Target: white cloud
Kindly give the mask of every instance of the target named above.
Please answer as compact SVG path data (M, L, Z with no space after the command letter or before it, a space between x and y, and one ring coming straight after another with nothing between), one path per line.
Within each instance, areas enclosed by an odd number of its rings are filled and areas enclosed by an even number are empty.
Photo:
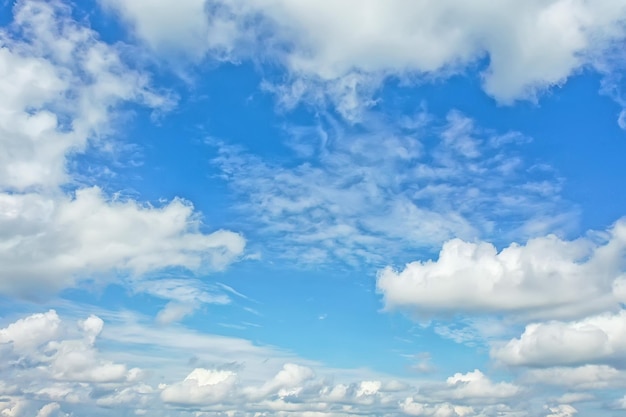
M231 371L209 370L210 369L197 368L190 373L181 383L165 387L161 393L161 398L164 402L178 404L202 404L223 403L227 396L231 395L236 379L236 374Z
M0 344L11 344L13 350L21 352L24 351L33 351L49 341L54 339L60 335L60 328L61 320L53 309L46 313L35 314L16 321L5 328L0 329Z
M66 169L67 158L73 154L84 152L91 142L101 140L109 133L115 108L123 102L134 102L156 109L171 105L170 99L151 90L147 76L126 66L116 48L99 41L96 33L72 20L69 8L59 1L22 0L15 4L13 25L0 30L1 47L0 52L0 91L4 97L0 107L0 189L23 191L35 187L53 188L69 181ZM21 37L15 36L15 32L22 33Z
M3 376L21 387L17 390L10 387L0 400L0 415L20 417L35 416L44 404L59 403L64 413L77 416L79 411L93 415L118 415L129 409L139 409L156 416L185 416L191 411L250 417L258 413L284 416L301 415L329 417L370 414L401 414L442 417L489 416L526 417L530 415L515 399L523 398L524 388L508 382L495 382L479 371L455 374L444 381L420 381L418 387L410 381L402 381L364 369L336 369L302 359L272 347L254 345L246 340L199 333L175 324L165 331L146 316L138 325L134 313L98 312L80 320L62 320L53 312L49 312L60 321L60 332L29 351L0 350ZM8 324L5 328L27 327L26 323L42 317L34 315ZM82 309L72 309L74 314Z
M39 410L36 417L48 417L57 416L61 415L60 412L61 407L59 403L54 402L45 405ZM64 414L62 415L66 415L68 414Z
M362 381L359 386L356 392L356 396L359 397L369 395L373 395L379 392L382 386L381 381Z
M521 336L492 349L491 356L501 362L512 365L541 366L574 365L590 363L616 363L624 365L626 357L626 310L614 314L606 313L601 315L588 317L578 321L565 322L553 321L529 324Z
M471 407L463 406L457 406L449 403L435 404L422 403L414 401L413 398L407 398L400 404L400 408L403 413L412 416L424 416L447 417L461 417L474 415L474 411Z
M523 317L557 318L562 317L578 318L593 313L619 309L620 302L625 302L623 252L626 247L626 220L621 220L605 233L572 241L562 240L553 235L531 239L525 245L513 244L499 251L491 244L483 242L472 243L456 239L450 240L443 245L437 261L411 262L400 272L389 267L379 272L377 286L384 297L386 309L405 308L424 315L455 312L460 313L506 313ZM543 329L540 324L538 328L528 328L527 332Z
M565 403L569 404L577 402L584 402L594 400L595 396L589 393L565 393L555 400L560 403Z
M162 278L157 280L144 280L134 284L134 291L146 293L159 298L170 300L163 309L159 311L156 317L157 322L164 324L168 324L178 321L191 314L197 309L204 304L215 304L220 305L229 304L231 300L227 295L223 293L224 291L245 297L226 285L218 285L212 289L206 284L199 280L191 278L182 278L172 279Z
M166 53L172 53L179 49L195 58L204 54L205 50L212 50L210 45L219 43L221 39L229 38L236 34L229 31L229 25L212 25L204 11L206 0L162 0L158 4L148 0L140 0L129 2L118 0L107 0L99 2L106 7L120 12L124 19L129 19L140 36L145 39L156 49ZM150 13L145 12L150 9Z
M125 103L136 103L155 110L167 109L173 103L168 96L156 93L150 86L149 77L125 64L121 46L106 44L98 39L98 33L72 20L70 8L59 1L20 0L15 4L13 23L0 31L0 128L0 269L0 293L14 296L43 297L87 279L100 280L120 273L139 275L171 266L179 266L195 271L226 266L242 253L245 242L240 235L227 231L204 233L198 212L187 202L178 198L157 208L131 199L110 198L97 186L78 188L68 194L64 190L73 186L73 175L67 168L68 162L77 155L92 150L92 145L104 146L115 131L118 108Z
M449 389L440 394L446 396L446 398L458 400L469 399L478 399L490 401L497 401L504 398L514 397L521 392L520 387L510 383L504 382L494 383L478 369L464 374L457 373L446 380Z
M154 401L153 394L156 390L149 385L142 383L141 383L127 387L117 388L112 394L101 397L96 400L97 405L106 407L127 406L131 406L134 408L139 406L144 407L149 407Z
M120 381L126 379L128 375L126 366L101 358L95 346L95 341L103 327L103 321L98 317L93 315L85 320L78 322L79 335L71 335L71 329L64 325L55 310L43 314L35 314L19 320L0 330L0 344L8 343L11 349L3 352L5 362L10 364L25 361L41 366L32 369L41 377L62 381L85 382L101 382Z
M549 412L545 417L572 417L578 413L577 409L570 405L566 404L562 404L554 407L547 407Z
M582 390L601 389L613 387L621 387L626 386L626 375L624 372L607 365L585 365L577 367L557 367L533 369L526 372L522 377L523 383L562 386L573 389Z
M325 1L313 0L295 2L284 0L189 0L178 2L172 0L124 2L119 0L99 0L102 4L120 14L136 35L161 52L182 51L196 59L205 54L216 59L273 59L281 63L291 75L294 83L287 95L301 95L328 95L340 106L347 106L345 114L349 116L355 88L341 89L355 77L367 80L361 89L370 92L387 76L412 77L446 76L476 65L482 58L488 62L482 74L484 90L501 102L508 103L518 99L533 99L546 89L563 83L572 75L588 67L603 68L604 55L609 54L613 44L622 41L625 35L621 22L626 15L626 4L622 0L593 2L562 0L518 2L509 0L496 3L430 0L415 3L402 0L381 1L373 0ZM326 85L325 91L319 92L319 85Z
M74 198L65 197L47 198L37 194L0 194L0 225L0 244L4 249L0 255L0 292L7 294L36 296L72 286L84 278L98 279L104 274L116 271L139 275L169 266L180 266L194 270L205 268L221 268L234 260L243 250L245 242L240 235L225 230L206 234L200 230L201 224L190 203L177 199L159 208L143 205L132 200L120 201L107 199L99 188L94 187L77 190Z
M379 265L387 259L418 249L429 249L452 237L459 236L469 239L498 232L498 236L527 235L524 226L538 217L543 218L561 210L558 180L540 173L528 180L524 161L518 157L510 136L521 137L513 132L502 135L479 127L468 117L452 110L443 122L423 113L397 124L389 124L379 115L372 115L368 124L355 129L331 119L324 119L318 126L287 129L289 136L286 145L293 149L298 164L287 166L263 160L235 147L213 142L220 154L213 161L240 199L239 209L254 224L249 233L262 235L268 245L266 250L307 263L328 263L337 261L352 264L366 263ZM560 228L557 221L547 226L552 230ZM505 147L513 156L503 157Z
M287 363L283 367L276 375L261 386L257 388L253 387L245 391L246 395L254 401L272 394L282 393L284 397L290 393L296 393L302 388L302 384L314 377L314 373L312 369L308 367L291 363Z
M23 413L27 406L27 401L19 399L15 400L15 399L10 398L8 399L0 399L0 416L5 417L19 417L23 415Z

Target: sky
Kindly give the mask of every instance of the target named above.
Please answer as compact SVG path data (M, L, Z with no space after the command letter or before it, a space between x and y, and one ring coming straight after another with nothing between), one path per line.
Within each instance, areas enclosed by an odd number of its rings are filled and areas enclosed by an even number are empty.
M2 0L0 10L0 417L347 417L352 416L513 417L622 416L626 407L626 114L626 0L384 0Z

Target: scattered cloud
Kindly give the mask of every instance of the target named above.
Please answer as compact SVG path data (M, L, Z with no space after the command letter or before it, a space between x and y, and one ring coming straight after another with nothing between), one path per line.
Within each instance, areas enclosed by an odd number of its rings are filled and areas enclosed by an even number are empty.
M219 152L213 163L239 198L238 209L256 225L250 232L263 236L268 243L266 250L307 263L382 264L385 260L409 251L431 249L455 235L470 239L494 234L526 235L525 227L539 217L544 218L563 203L559 197L559 180L548 174L529 179L527 175L528 166L515 154L516 140L510 137L524 137L514 132L502 134L477 127L472 119L453 110L444 121L437 121L427 114L420 114L396 127L374 117L370 125L355 129L330 119L316 126L287 129L287 143L299 163L286 165L261 159L238 147L212 141ZM551 231L567 225L574 216L566 217L567 221L548 224ZM513 155L504 157L504 147Z
M189 202L177 199L157 207L130 199L111 198L98 186L76 186L67 163L75 156L89 151L93 145L103 146L116 128L116 120L125 105L134 104L158 111L167 110L173 103L167 93L160 93L150 86L150 77L124 63L122 47L104 43L95 32L81 22L74 21L69 7L60 1L24 1L15 3L13 23L0 31L0 93L4 98L0 104L0 262L0 293L17 297L45 298L85 280L97 281L115 279L118 274L141 274L173 266L195 270L220 269L237 259L244 249L245 241L240 235L229 231L204 232L199 215Z
M182 328L173 327L166 333L149 324L137 328L129 318L108 313L106 326L103 318L93 315L73 323L52 310L42 314L34 314L17 320L0 329L0 356L3 364L2 372L21 386L3 389L11 397L0 400L1 415L21 417L25 415L21 410L37 410L41 413L68 413L88 405L116 410L132 405L159 415L190 405L199 410L218 412L240 411L247 415L258 411L284 413L319 413L330 416L338 414L352 415L375 409L387 412L416 412L407 395L421 390L404 382L385 376L379 379L342 380L333 382L339 370L326 368L316 363L300 364L289 361L289 356L267 347L254 346L243 340L196 333ZM454 409L461 415L478 416L482 408L516 395L520 388L508 383L493 383L479 369L466 374L456 374L448 379L444 385L433 385L420 394L420 398L429 403L425 410ZM198 354L198 362L215 365L188 370L186 376L177 382L175 376L190 365L173 359L182 355ZM35 328L53 328L49 333L39 332L36 341L32 335ZM449 405L447 400L471 402L473 406ZM103 344L110 345L118 346L104 353L97 347ZM148 329L163 335L162 340L155 339ZM157 353L157 362L150 360L152 353ZM239 363L228 362L232 358L238 358ZM162 355L170 350L176 354Z

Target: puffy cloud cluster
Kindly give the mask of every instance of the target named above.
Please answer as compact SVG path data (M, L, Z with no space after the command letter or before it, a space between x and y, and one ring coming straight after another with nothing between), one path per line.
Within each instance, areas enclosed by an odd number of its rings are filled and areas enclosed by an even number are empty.
M110 360L96 347L96 340L101 334L104 324L102 319L94 315L79 321L72 326L60 318L56 311L52 310L45 313L34 314L16 321L4 328L0 328L0 370L5 378L15 385L0 387L0 394L5 396L0 402L0 415L19 417L35 414L42 417L65 416L68 404L79 404L88 400L90 390L96 387L114 386L122 391L134 389L129 386L135 384L142 372L137 368L129 368L125 365Z
M115 11L131 27L134 34L159 52L168 55L186 55L199 59L207 55L217 60L273 59L281 63L291 76L293 84L279 88L288 101L304 96L330 96L346 116L350 116L367 102L368 96L386 77L393 76L404 78L445 77L485 62L482 74L484 90L500 102L510 103L518 99L532 99L546 89L563 83L572 75L584 68L593 67L605 72L609 61L614 60L612 48L626 36L622 23L626 13L626 3L620 0L595 2L560 0L520 2L509 0L496 3L444 1L434 0L415 2L396 0L381 2L376 0L324 1L313 0L294 2L286 0L184 0L135 1L99 0L107 9Z
M228 396L232 394L235 378L235 373L228 371L216 371L199 368L197 368L188 375L182 383L164 387L161 393L161 399L168 403L191 405L206 404L223 403Z
M96 339L100 334L103 328L103 320L93 315L78 323L77 329L79 333L74 332L67 334L72 330L63 325L55 310L51 310L46 313L33 315L19 320L0 330L0 346L7 346L2 351L5 370L11 370L21 363L29 363L34 377L47 378L57 381L88 382L113 382L126 380L138 370L129 371L124 365L114 363L100 357L95 346Z
M412 398L408 398L399 405L403 413L410 416L435 416L462 417L475 415L474 411L471 407L463 406L457 406L447 403L430 405L432 404L416 402Z
M446 381L449 389L446 394L452 399L473 399L492 400L496 401L503 398L513 397L520 393L520 387L510 383L504 382L494 383L485 375L479 369L464 374L458 373L450 377Z
M588 401L594 397L582 390L626 386L623 373L605 365L584 366L579 368L547 368L528 371L516 382L495 381L479 370L455 374L443 380L399 381L361 370L346 380L346 370L328 369L318 364L301 364L298 358L285 356L268 348L243 344L237 339L195 334L176 326L165 333L158 325L148 325L137 331L130 324L131 318L110 316L106 323L99 317L92 315L77 321L61 318L54 310L18 319L0 329L0 371L8 382L0 383L0 416L24 417L47 412L51 416L85 414L102 416L119 415L130 408L156 416L184 416L191 410L208 415L220 413L249 417L261 413L289 416L306 414L329 417L369 414L464 417L495 416L521 417L569 412L569 403ZM130 340L115 320L123 321L135 338ZM553 400L558 386L568 390L556 404ZM176 359L197 356L195 369L189 362ZM537 414L544 403L550 404L543 414ZM538 394L536 386L547 391Z
M396 381L366 380L349 384L329 384L317 378L311 368L289 363L263 385L242 387L237 374L231 371L198 368L194 370L180 383L162 386L161 398L165 403L207 406L211 409L224 411L233 405L245 403L254 410L266 408L278 412L316 412L322 415L338 415L359 413L366 409L370 410L379 409L394 413L401 412L408 415L440 416L478 416L486 404L494 404L520 394L520 388L510 383L494 383L478 370L465 374L457 374L449 378L445 386L433 386L427 393L412 397L402 397L412 388ZM458 401L459 405L448 401Z
M491 244L484 242L467 242L456 238L444 244L436 261L414 262L407 265L403 271L397 271L389 267L379 272L377 283L378 290L384 297L386 308L405 308L425 315L441 313L500 313L539 318L579 318L594 313L610 310L616 311L626 299L624 290L626 271L623 258L626 247L626 220L620 220L604 234L598 234L593 238L583 238L572 241L563 240L552 235L530 239L525 245L513 244L499 251ZM526 331L535 333L545 327L533 328Z
M96 278L109 271L125 271L138 275L172 265L182 266L194 270L207 267L221 268L234 260L243 250L245 242L240 235L227 231L204 233L199 229L201 225L190 203L180 200L175 200L162 207L153 207L141 204L133 200L119 201L107 199L98 187L78 189L73 196L58 196L50 197L39 194L0 194L0 226L0 240L4 248L0 255L0 293L32 296L73 286L83 278Z
M580 365L588 363L616 363L622 366L626 365L626 311L622 310L618 313L588 317L579 321L565 322L553 321L529 324L519 338L514 339L503 345L494 347L491 354L494 358L508 364L515 365L543 366L550 365Z
M95 185L76 188L68 163L75 157L105 145L115 131L118 108L131 102L159 111L172 106L172 100L151 87L147 75L127 65L123 58L122 47L100 41L96 32L72 19L70 8L60 1L21 0L15 3L13 23L0 31L0 142L0 272L0 294L34 297L43 297L86 279L99 280L118 273L138 275L170 266L178 266L194 270L206 268L223 268L243 252L245 241L240 235L227 231L206 233L191 203L178 199L156 207L127 198L111 197Z
M482 339L490 348L490 358L502 366L527 368L520 378L521 383L547 387L563 387L572 391L558 397L560 405L546 408L551 416L572 416L578 411L566 403L592 401L596 397L585 391L623 388L625 383L624 368L626 364L626 316L624 290L626 271L626 222L622 219L605 232L594 232L576 240L564 240L552 235L530 239L525 245L512 244L499 251L491 244L479 241L471 242L454 239L444 244L437 260L410 263L401 272L388 267L378 273L377 288L384 298L386 309L405 309L422 317L440 318L456 314L464 318L452 325L437 324L434 330L441 335L461 343ZM466 383L465 390L476 389L494 398L501 392L515 392L516 387L502 383L499 388L482 386L480 375L470 373L451 377L448 383ZM506 339L521 326L522 332L520 336Z

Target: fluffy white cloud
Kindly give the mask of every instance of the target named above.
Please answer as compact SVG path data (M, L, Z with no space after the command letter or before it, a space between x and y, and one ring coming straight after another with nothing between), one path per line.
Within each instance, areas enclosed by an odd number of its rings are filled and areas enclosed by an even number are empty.
M5 328L0 329L0 344L11 344L13 350L20 352L27 351L32 351L51 340L55 339L60 333L61 320L53 309L46 313L35 314L16 321Z
M61 415L60 411L61 407L59 403L54 402L45 405L39 410L36 416L37 417L48 417L57 416ZM62 414L62 415L67 416L67 414Z
M54 311L41 315L32 315L8 324L0 332L3 336L10 327L12 334L23 334L36 320L59 322L59 331L29 348L18 352L3 339L0 343L0 360L3 376L17 386L0 387L0 416L25 417L34 415L47 404L58 403L61 409L51 406L43 410L78 415L78 411L92 415L119 415L130 408L143 410L154 416L185 416L190 412L250 417L258 413L284 416L305 415L324 417L375 414L451 417L489 416L528 417L534 414L518 403L527 392L522 387L508 382L495 382L478 370L455 374L444 381L401 382L366 370L329 369L320 364L306 362L270 347L256 346L245 340L197 333L178 325L165 330L146 316L143 324L135 327L133 315L105 312L78 320L62 320ZM526 379L534 387L536 380Z
M615 314L604 314L590 317L577 321L565 322L553 321L529 324L521 336L502 345L494 347L491 352L492 357L504 363L512 365L541 366L574 365L592 362L599 363L618 363L624 365L626 357L626 310Z
M400 408L403 413L412 416L424 416L447 417L460 417L475 415L473 408L465 406L460 406L447 403L437 404L432 404L416 402L413 398L407 398L400 404Z
M174 265L196 270L205 267L222 268L242 253L246 241L239 235L225 230L207 234L200 230L201 224L190 204L181 200L175 200L162 207L154 207L140 204L133 200L119 201L107 199L99 188L94 187L77 190L74 197L47 198L37 194L0 194L0 226L0 244L3 248L0 257L0 293L34 296L72 286L81 279L90 278L94 279L110 271L128 272L137 275Z
M546 417L572 417L579 412L578 410L572 406L567 404L563 404L553 407L548 407L549 414L546 415Z
M35 314L19 320L0 330L0 345L8 344L11 349L0 352L4 357L4 361L9 364L8 370L10 371L14 363L26 361L36 365L32 370L39 377L62 381L83 382L108 382L125 380L130 374L125 365L120 364L101 358L95 346L95 342L103 328L103 321L98 317L93 315L78 323L79 334L72 335L72 330L63 324L56 311L52 310L44 314Z
M116 11L132 28L135 34L161 52L181 51L196 58L205 54L218 59L270 58L281 62L296 80L287 95L302 95L304 91L325 84L326 93L339 97L336 101L349 110L356 90L370 91L386 76L444 76L461 71L483 59L488 62L482 74L485 91L501 102L509 103L517 99L532 98L549 87L563 83L570 76L585 67L601 65L604 53L625 37L622 21L626 15L626 3L622 1L601 1L597 2L561 0L519 2L508 0L493 4L486 2L460 2L452 0L406 1L350 0L346 1L230 0L141 1L99 0L103 5Z
M0 399L0 416L5 417L18 417L22 416L25 409L27 405L27 401L19 399L15 400L15 399L10 398L8 399Z
M464 374L458 373L446 379L448 390L441 393L448 398L457 400L470 399L477 399L491 401L497 401L503 398L513 397L521 392L520 387L510 383L504 382L494 383L485 375L479 370L475 370Z
M165 387L161 393L161 398L164 402L178 404L204 404L223 403L227 396L232 395L233 387L236 381L236 374L230 371L210 370L209 369L197 368L190 373L181 383Z
M302 389L304 383L314 377L314 373L312 369L308 367L291 363L287 363L283 367L275 376L266 382L260 387L251 387L246 390L246 395L252 399L257 400L272 394L279 394L280 397L296 394Z
M116 47L100 42L96 33L72 20L70 8L59 1L22 0L15 3L13 24L0 30L0 91L4 98L0 104L0 189L19 190L54 187L69 180L66 168L67 158L73 154L84 152L90 143L104 139L110 130L115 107L124 102L135 102L155 109L170 105L170 99L151 90L147 76L128 67L123 61Z
M606 233L571 241L562 240L553 235L531 239L524 245L512 244L499 252L493 245L483 242L469 243L456 238L443 244L438 261L414 262L409 264L401 272L388 267L378 273L377 287L384 297L386 308L405 308L421 314L499 312L531 317L551 318L568 317L583 317L587 314L619 309L620 303L626 300L623 254L626 247L626 220L621 219ZM556 325L547 324L529 328L527 332L546 330Z
M172 104L169 97L154 92L145 73L130 68L123 60L122 47L101 42L97 33L73 20L70 8L60 1L21 0L15 3L13 23L0 31L0 136L0 281L0 293L28 297L45 297L58 290L73 286L85 279L98 280L118 273L139 275L170 266L177 266L195 270L224 267L242 253L245 242L240 235L226 231L204 233L199 216L190 203L176 199L158 208L129 199L110 198L97 186L79 188L69 194L61 187L71 185L73 178L67 167L69 161L78 154L92 150L92 145L105 146L115 129L116 109L126 103L134 103L158 110L165 109Z

